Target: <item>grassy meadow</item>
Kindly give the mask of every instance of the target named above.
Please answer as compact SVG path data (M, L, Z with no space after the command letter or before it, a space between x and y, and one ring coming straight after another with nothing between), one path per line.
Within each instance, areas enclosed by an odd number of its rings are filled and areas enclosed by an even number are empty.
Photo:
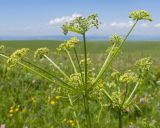
M7 70L6 65L6 60L0 57L0 125L5 124L6 128L81 128L85 128L84 119L85 121L83 106L80 101L73 101L74 107L71 103L68 98L64 89L57 87L52 83L45 80L41 77L36 75L28 70L20 66L16 66L13 70ZM128 113L125 113L123 120L124 128L160 128L160 105L159 98L160 96L159 85L155 84L155 80L160 79L160 42L152 41L137 41L135 42L128 42L124 45L122 50L112 65L113 68L120 71L124 71L128 69L131 69L135 62L137 60L144 57L150 57L153 59L152 72L154 73L153 77L148 77L149 82L149 86L147 85L141 86L138 90L139 95L135 95L135 99L138 103L137 106L139 106L137 110L133 111L128 109ZM70 63L66 55L58 55L54 52L58 46L63 41L52 41L40 40L38 41L0 41L0 45L4 45L7 47L5 52L8 56L14 51L21 48L30 48L33 53L37 48L41 47L45 47L49 48L51 52L49 55L62 68L69 74L73 71ZM107 108L108 104L107 99L105 104L101 105L95 98L90 101L90 107L93 125L94 128L118 128L118 123L117 121L118 117L116 114L112 114L114 110ZM95 67L94 71L98 73L98 70L102 65L106 57L107 53L103 53L111 44L107 42L97 41L87 42L88 55L91 57L92 64L89 68ZM51 65L48 66L46 61L42 60L42 63L38 62L30 61L42 68L47 70L54 75L58 76L58 71L54 69ZM83 49L83 45L81 42L80 46L76 46L77 51L80 57ZM33 54L29 54L26 57L27 61L33 58ZM75 60L74 54L72 50L71 54ZM77 119L79 122L80 126L77 126ZM129 114L130 110L133 114ZM101 100L105 101L105 98Z
M160 62L160 41L133 41L135 42L130 41L124 44L123 49L119 58L123 62L122 67L128 65L133 64L135 60L145 57L152 57L154 60L154 64L153 66L157 69L159 68ZM0 41L0 44L7 46L9 49L9 50L13 51L17 49L24 48L29 48L34 51L35 50L38 48L42 47L46 47L50 49L54 52L59 45L60 43L64 43L62 41L46 40L40 40L34 41L36 40L22 41L18 41L14 40L16 41ZM111 44L109 42L99 41L89 41L87 44L87 48L88 52L91 56L95 56L93 58L94 60L96 54L96 59L99 58L100 58L100 62L98 63L101 63L101 57L104 52ZM83 51L83 45L82 43L78 46L77 47L77 51L80 53L84 52Z

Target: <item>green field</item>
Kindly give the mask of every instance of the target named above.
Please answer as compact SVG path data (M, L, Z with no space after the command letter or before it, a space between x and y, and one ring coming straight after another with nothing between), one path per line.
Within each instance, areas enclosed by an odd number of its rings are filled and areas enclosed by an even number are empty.
M139 41L131 42L132 41L128 42L123 46L122 54L118 57L123 61L126 62L128 62L123 64L124 66L129 65L134 63L134 61L143 57L152 57L154 60L154 67L159 68L160 62L160 42L158 41ZM38 48L42 47L46 47L52 50L53 51L55 51L59 44L64 42L62 41L50 41L42 40L38 41L39 40L35 41L0 41L0 44L2 44L8 47L13 51L17 49L24 48L29 48L33 50L35 50ZM102 57L101 56L111 44L108 42L101 41L97 41L93 42L89 41L87 44L88 53L94 56L93 58L94 60L95 56L96 54L96 58ZM81 45L77 47L78 52L81 53L83 52L83 46L81 42ZM103 58L99 58L102 59L103 61Z

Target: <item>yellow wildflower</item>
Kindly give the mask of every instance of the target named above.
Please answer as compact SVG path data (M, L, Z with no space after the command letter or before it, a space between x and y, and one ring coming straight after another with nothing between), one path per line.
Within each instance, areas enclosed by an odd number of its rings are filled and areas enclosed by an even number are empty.
M15 109L16 113L17 111L18 113L20 106L17 106Z
M13 105L12 107L11 105L10 109L14 109Z
M56 103L54 100L50 100L50 104L53 105L57 104Z
M58 100L62 97L60 96L56 96L55 99Z
M9 113L13 113L14 111L15 110L11 109L10 108Z
M31 98L33 103L37 102L36 101L36 99L33 95L32 98Z

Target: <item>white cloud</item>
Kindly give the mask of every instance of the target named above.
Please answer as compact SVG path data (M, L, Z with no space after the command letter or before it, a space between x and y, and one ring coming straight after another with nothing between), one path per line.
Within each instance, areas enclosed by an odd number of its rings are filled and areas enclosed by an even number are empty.
M112 22L110 25L110 26L115 27L124 28L129 27L133 25L133 22L131 21L127 22Z
M159 28L160 27L160 23L159 23L155 25L154 26L154 27Z
M49 21L49 25L55 25L55 26L64 24L65 22L69 22L73 20L77 17L83 16L81 14L75 13L70 16L67 16L53 19Z
M144 27L149 27L148 23L142 23L141 26Z

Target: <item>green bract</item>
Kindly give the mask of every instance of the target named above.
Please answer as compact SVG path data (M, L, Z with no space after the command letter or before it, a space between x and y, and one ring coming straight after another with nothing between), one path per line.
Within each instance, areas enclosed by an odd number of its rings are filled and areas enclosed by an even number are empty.
M43 58L43 55L48 54L49 50L48 48L40 48L38 49L37 49L34 55L35 58Z
M28 48L23 48L21 49L16 51L11 55L7 61L7 65L8 64L10 68L14 66L21 60L22 60L29 50Z
M78 33L79 34L83 34L87 32L90 28L94 27L98 28L99 24L98 18L97 14L93 14L91 15L86 18L84 18L80 16L81 17L78 17L69 23L64 24L62 27L63 32L66 36L70 30L71 33L72 32Z
M138 10L131 12L129 16L129 18L132 18L134 20L145 20L152 21L152 19L150 15L147 11L141 10Z

